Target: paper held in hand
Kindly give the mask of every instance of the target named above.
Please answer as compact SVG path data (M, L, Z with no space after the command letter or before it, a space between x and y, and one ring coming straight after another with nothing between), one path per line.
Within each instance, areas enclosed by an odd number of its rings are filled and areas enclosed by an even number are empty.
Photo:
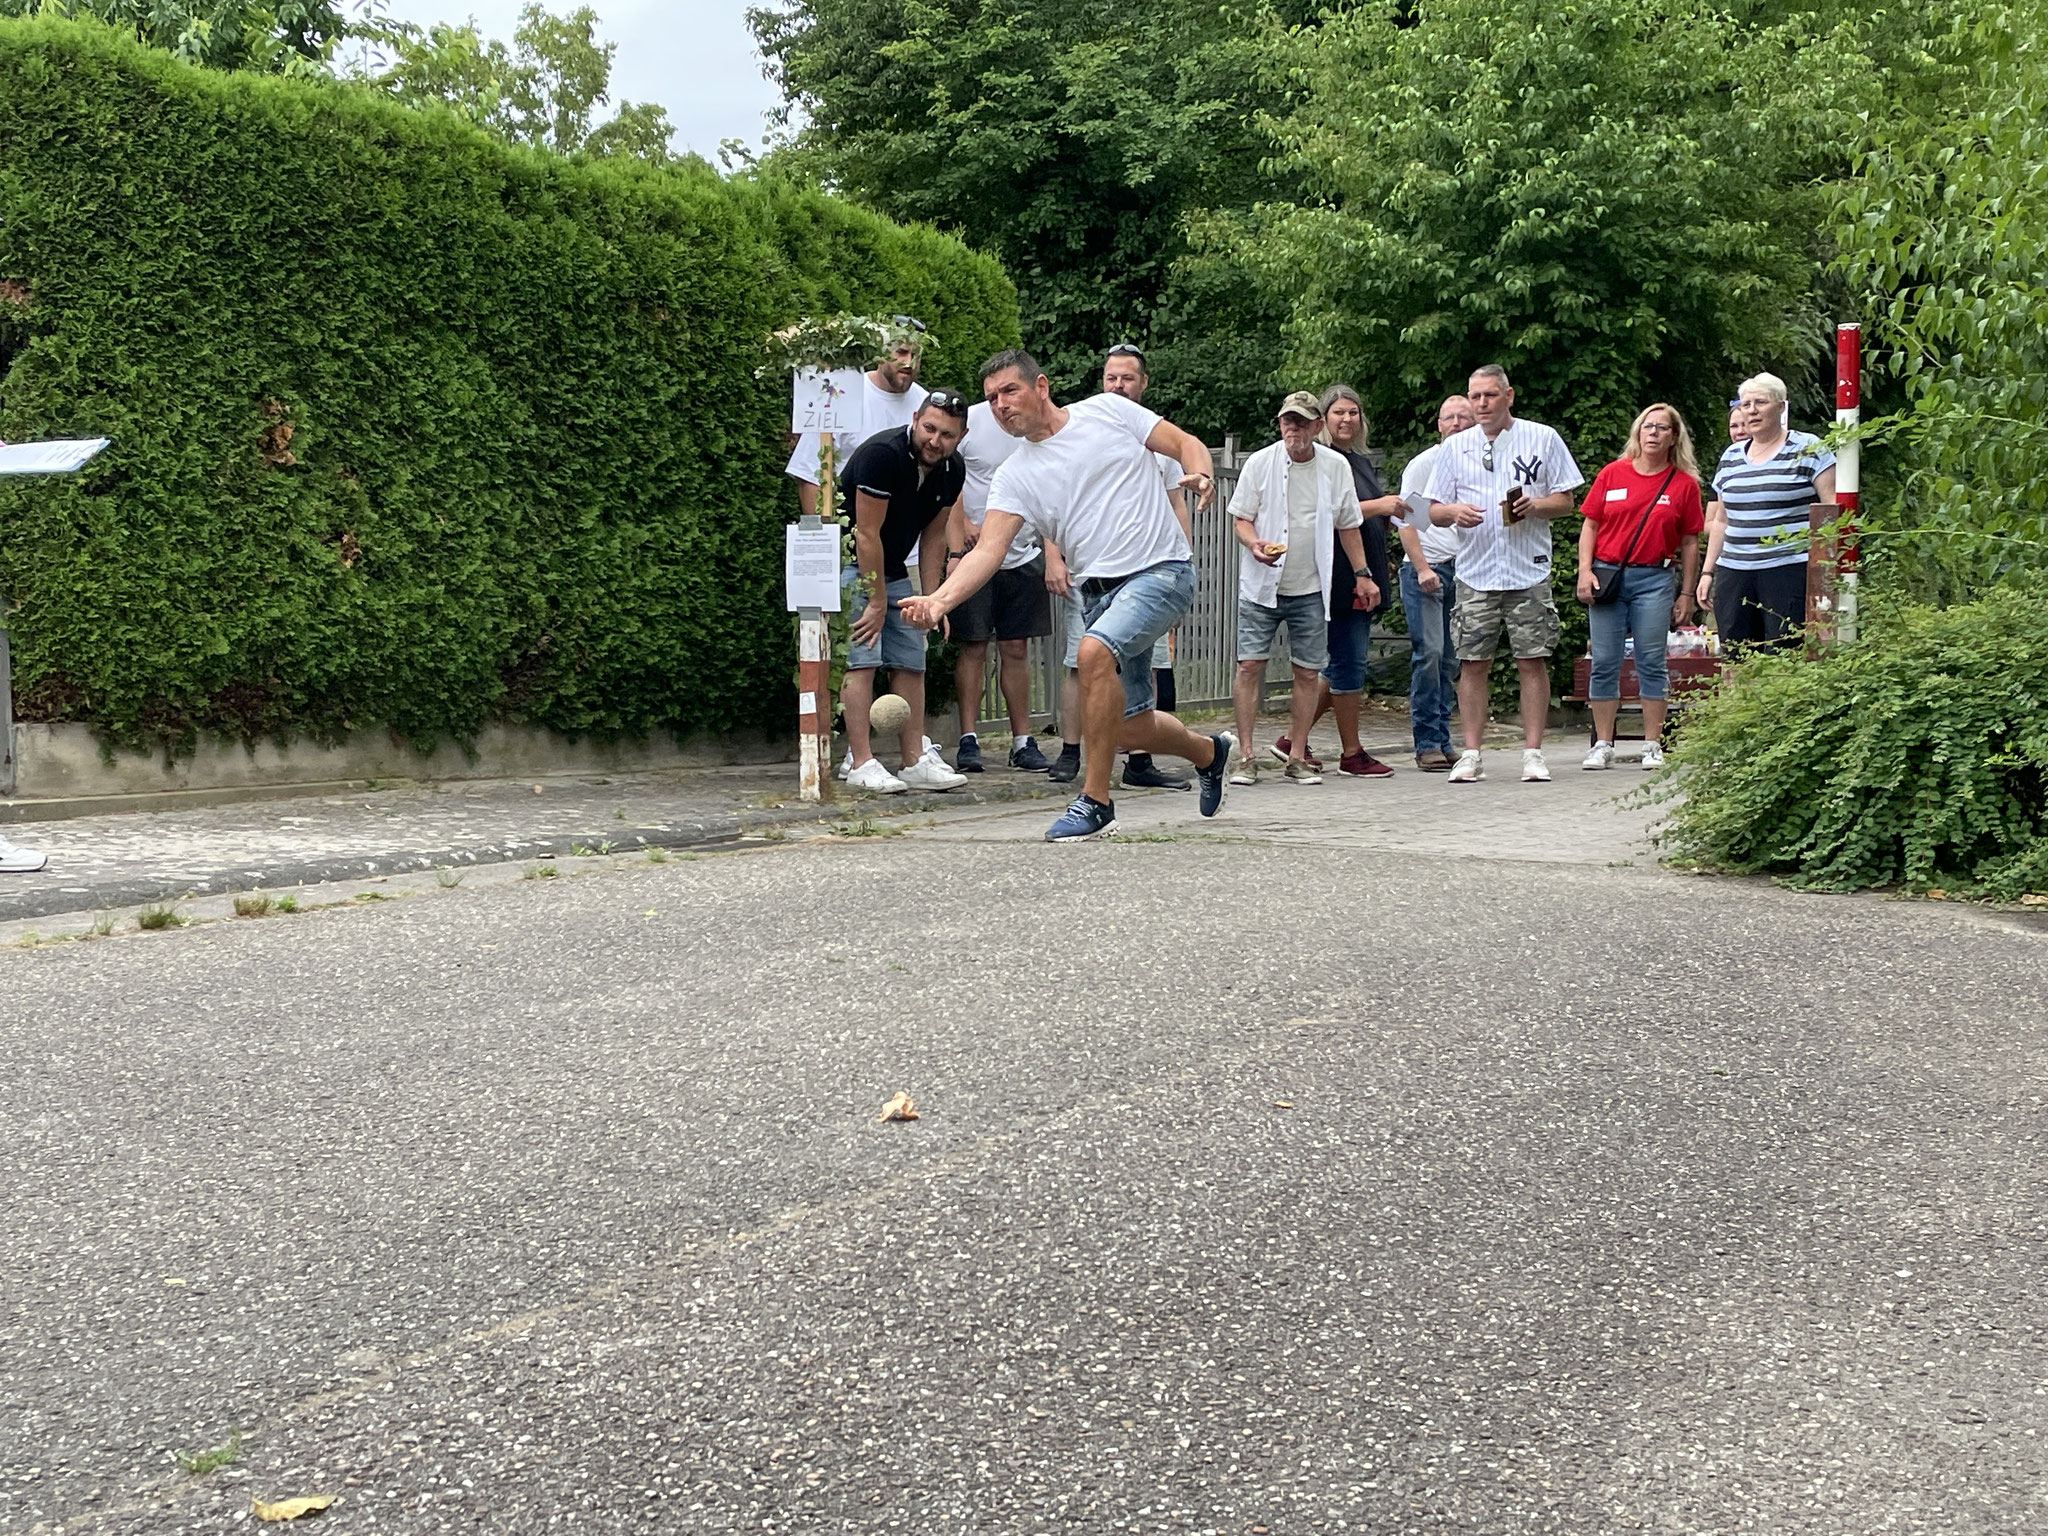
M75 472L107 446L110 439L96 438L83 440L58 440L34 443L0 445L0 475L65 474Z
M786 525L786 604L790 611L812 606L829 612L840 612L840 529L836 524L814 529L806 529L796 525Z

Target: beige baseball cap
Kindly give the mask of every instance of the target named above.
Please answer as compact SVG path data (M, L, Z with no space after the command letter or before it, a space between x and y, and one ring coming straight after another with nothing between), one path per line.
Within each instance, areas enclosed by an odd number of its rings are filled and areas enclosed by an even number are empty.
M1298 390L1288 394L1283 400L1279 408L1279 415L1296 415L1308 421L1319 421L1324 417L1321 405L1316 395L1304 390Z

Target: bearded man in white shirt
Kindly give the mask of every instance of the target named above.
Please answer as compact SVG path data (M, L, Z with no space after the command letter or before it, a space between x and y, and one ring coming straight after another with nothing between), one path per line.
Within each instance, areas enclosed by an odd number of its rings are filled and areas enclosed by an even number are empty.
M1445 440L1428 488L1433 524L1458 529L1453 623L1459 664L1458 703L1465 748L1448 777L1453 784L1483 780L1482 743L1489 702L1488 672L1504 632L1518 668L1524 744L1521 779L1547 783L1551 777L1541 750L1550 693L1548 661L1559 641L1560 624L1551 590L1551 521L1575 509L1573 491L1585 481L1565 444L1553 428L1513 417L1514 391L1503 367L1489 364L1471 374L1466 394L1478 424Z

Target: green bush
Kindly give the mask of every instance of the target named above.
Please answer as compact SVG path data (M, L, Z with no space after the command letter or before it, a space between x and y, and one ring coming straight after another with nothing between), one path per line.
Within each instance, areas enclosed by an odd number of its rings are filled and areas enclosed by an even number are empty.
M708 167L577 161L502 145L441 110L407 110L355 84L212 74L83 21L0 20L0 437L107 435L114 446L79 478L0 482L0 588L11 599L17 707L26 718L88 720L114 741L189 740L202 729L254 736L387 725L416 741L467 736L495 716L601 735L787 726L793 719L790 634L781 594L781 526L795 508L785 477L787 384L754 378L767 332L807 312L908 310L932 325L935 378L965 384L982 356L1018 339L1014 291L995 263L928 229L904 227L774 179L720 180Z
M2037 578L1946 611L1900 604L1870 614L1861 643L1820 654L1759 657L1745 661L1684 726L1663 793L1673 804L1666 842L1679 856L1732 872L1779 874L1798 887L1831 890L1887 886L1944 887L2006 898L2048 890L2048 582Z

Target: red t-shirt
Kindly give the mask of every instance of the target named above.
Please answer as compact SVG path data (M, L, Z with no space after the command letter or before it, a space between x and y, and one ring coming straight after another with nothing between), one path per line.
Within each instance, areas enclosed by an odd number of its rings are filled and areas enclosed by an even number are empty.
M1598 527L1593 558L1600 562L1621 563L1626 555L1631 564L1653 565L1675 558L1684 536L1701 534L1705 523L1698 481L1682 472L1671 475L1668 487L1658 496L1669 468L1650 475L1639 474L1625 457L1607 464L1596 476L1580 511ZM1639 539L1636 533L1653 496L1658 498ZM1631 541L1635 544L1633 555L1628 554Z

